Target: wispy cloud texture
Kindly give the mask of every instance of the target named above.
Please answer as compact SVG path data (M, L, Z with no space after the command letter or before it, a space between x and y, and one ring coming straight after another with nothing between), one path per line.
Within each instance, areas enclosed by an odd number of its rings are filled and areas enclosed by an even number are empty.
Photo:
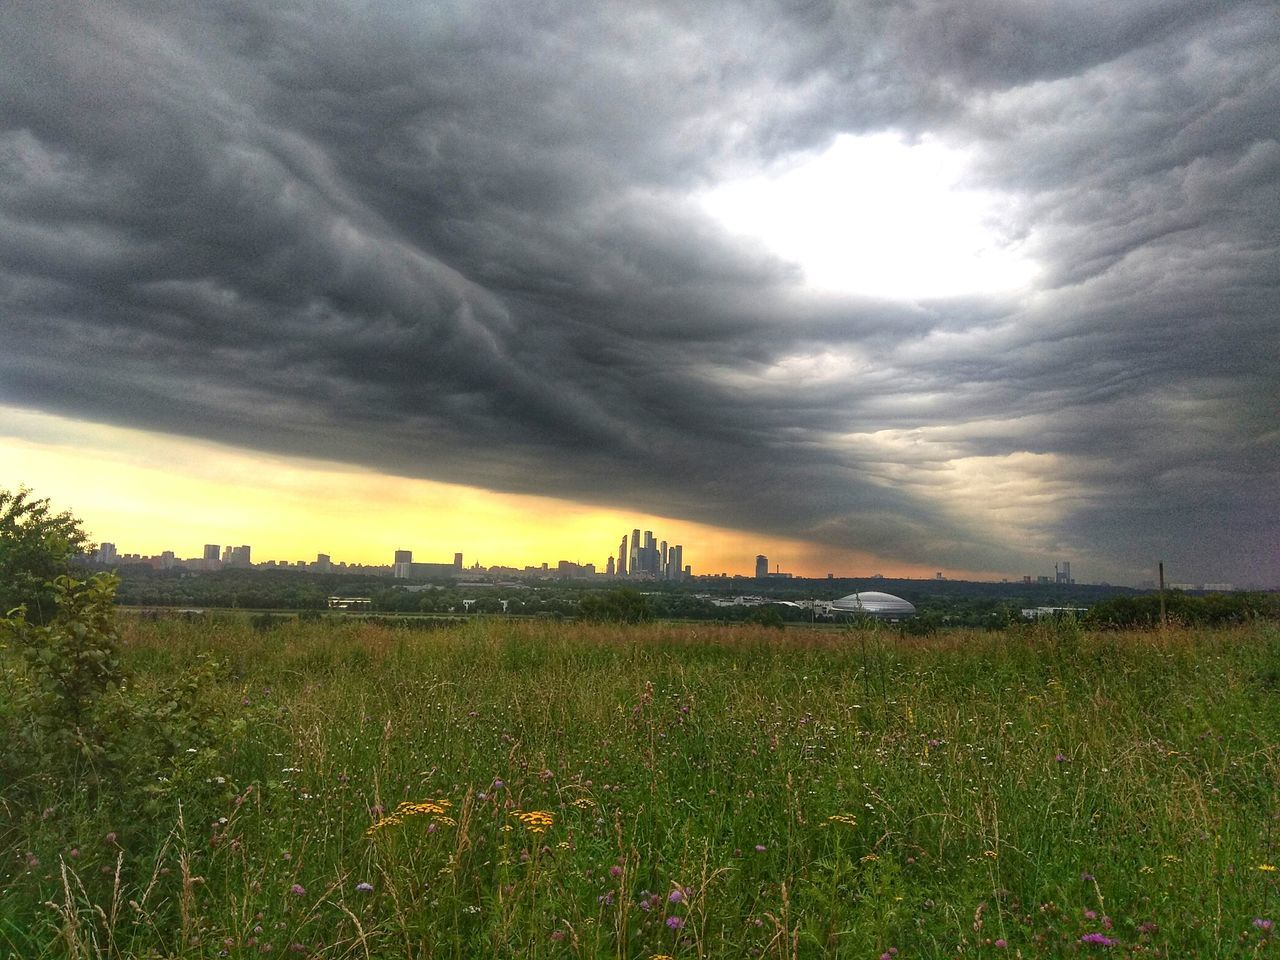
M1184 2L1046 4L993 0L907 3L332 3L326 2L50 3L9 10L0 43L0 401L60 414L363 465L388 472L632 508L943 566L1011 570L1059 554L1108 576L1128 576L1160 556L1208 578L1277 581L1280 477L1280 141L1280 24L1269 4ZM696 198L724 183L781 169L850 136L885 133L946 143L970 157L966 186L1008 198L998 229L1039 265L1033 289L1015 294L897 302L811 288L798 265L718 224Z

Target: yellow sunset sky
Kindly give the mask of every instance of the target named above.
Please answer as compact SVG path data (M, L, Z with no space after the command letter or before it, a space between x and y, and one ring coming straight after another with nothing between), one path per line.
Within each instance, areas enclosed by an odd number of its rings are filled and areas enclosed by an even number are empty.
M395 549L412 549L416 560L446 562L462 550L465 564L527 566L565 560L596 564L601 573L622 535L637 526L673 543L680 543L695 575L713 573L752 574L756 553L766 553L772 567L804 576L932 576L935 571L807 543L614 508L383 474L342 463L274 455L203 441L83 421L12 407L0 407L0 487L26 486L82 519L94 541L113 541L121 553L156 554L167 549L184 558L199 556L204 543L251 544L254 560L314 560L318 552L349 563L389 564ZM946 571L949 576L996 576L973 571Z

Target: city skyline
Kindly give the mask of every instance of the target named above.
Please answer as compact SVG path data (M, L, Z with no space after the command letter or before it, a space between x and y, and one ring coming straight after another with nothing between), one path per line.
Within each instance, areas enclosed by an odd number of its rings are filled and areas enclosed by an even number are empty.
M504 562L586 552L635 524L697 549L698 569L726 569L763 553L797 575L859 569L999 579L1067 560L1112 583L1151 579L1160 560L1194 580L1280 583L1280 331L1274 239L1280 226L1280 17L1263 1L1108 4L810 2L521 6L324 3L322 17L280 2L138 4L106 0L90 4L16 4L0 39L0 485L29 487L86 516L91 529L164 550L163 538L204 526L298 557L311 530L330 531L332 553L374 560L406 538Z

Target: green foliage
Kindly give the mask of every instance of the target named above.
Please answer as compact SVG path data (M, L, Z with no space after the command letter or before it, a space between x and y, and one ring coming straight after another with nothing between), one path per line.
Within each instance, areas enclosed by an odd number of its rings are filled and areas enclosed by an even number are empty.
M647 597L632 588L619 588L601 593L589 593L583 596L579 603L579 615L586 620L626 623L638 623L652 619L653 615L652 605Z
M1255 621L1280 619L1280 595L1252 592L1197 596L1179 591L1170 591L1166 596L1166 612L1169 622L1188 626L1241 624ZM1121 596L1102 601L1090 609L1086 617L1087 624L1095 627L1114 628L1151 627L1159 624L1160 601L1157 593L1138 596Z
M95 769L103 752L102 737L90 722L103 698L123 681L114 620L113 597L116 578L108 574L99 574L84 582L62 575L49 584L54 610L49 624L29 623L21 608L0 626L0 634L12 638L23 660L26 673L17 704L21 722L16 733L23 748L43 768Z
M764 605L753 608L746 618L745 622L757 625L764 626L781 630L785 628L785 621L778 607L774 605Z
M57 600L49 583L59 576L68 572L72 560L87 544L87 536L79 521L68 512L55 513L48 499L35 499L29 490L21 488L16 492L0 489L0 617L19 607L24 607L26 620L44 624L54 613Z

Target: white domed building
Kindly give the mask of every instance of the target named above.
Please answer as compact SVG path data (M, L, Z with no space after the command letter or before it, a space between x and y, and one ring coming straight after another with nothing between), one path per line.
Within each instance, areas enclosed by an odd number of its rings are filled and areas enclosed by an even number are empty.
M845 614L866 616L889 620L898 620L914 616L916 612L914 605L904 599L882 592L866 591L845 596L831 603L830 610L831 614Z

